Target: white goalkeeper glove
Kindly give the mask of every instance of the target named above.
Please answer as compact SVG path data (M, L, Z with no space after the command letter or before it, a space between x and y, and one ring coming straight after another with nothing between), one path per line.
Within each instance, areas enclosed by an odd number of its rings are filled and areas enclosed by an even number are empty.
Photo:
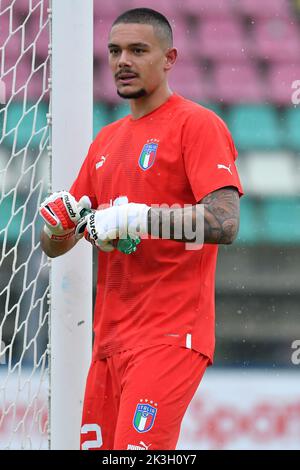
M41 204L39 212L45 222L44 231L50 239L59 241L71 238L74 234L77 225L84 215L85 209L90 210L91 206L91 202L88 196L84 196L77 202L75 198L69 193L65 191L59 191L61 192L56 192L51 195Z
M125 239L129 236L132 240L137 240L139 236L148 233L148 212L150 207L144 204L128 203L128 199L126 197L116 198L113 206L102 210L98 210L86 216L85 220L87 225L85 230L88 234L89 237L98 248L103 249L103 245L106 244L112 240L121 239Z

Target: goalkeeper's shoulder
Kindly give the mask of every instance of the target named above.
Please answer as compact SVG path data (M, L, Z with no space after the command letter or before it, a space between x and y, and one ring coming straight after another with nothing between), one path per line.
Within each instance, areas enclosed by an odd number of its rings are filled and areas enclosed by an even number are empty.
M107 138L115 133L117 129L118 129L123 126L122 125L126 123L130 117L130 115L129 115L120 119L108 124L100 129L95 138L95 141L102 140L103 138L107 141Z

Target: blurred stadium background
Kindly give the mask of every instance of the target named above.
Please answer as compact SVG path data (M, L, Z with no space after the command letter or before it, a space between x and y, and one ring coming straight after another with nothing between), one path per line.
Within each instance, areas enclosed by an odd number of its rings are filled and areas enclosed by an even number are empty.
M179 60L170 77L171 89L212 109L224 119L232 133L239 153L238 166L245 194L241 201L241 222L238 240L233 246L220 248L217 276L216 298L217 347L214 368L209 371L203 385L203 399L200 392L191 408L181 438L181 446L216 448L300 448L300 421L299 380L294 377L300 366L292 362L292 343L300 338L299 316L300 294L299 276L300 254L300 92L297 102L292 103L293 83L300 78L300 0L116 0L109 2L94 0L94 135L106 124L127 114L130 109L117 97L107 64L106 40L112 21L125 9L141 6L157 9L167 16L174 29L175 45L179 51ZM48 135L47 118L49 99L48 80L49 74L47 1L14 0L0 0L1 83L5 83L6 99L0 100L0 245L2 252L0 263L0 325L3 344L13 344L9 352L11 364L31 365L34 361L37 369L48 361L44 351L47 343L47 264L39 249L37 235L40 222L36 216L37 202L47 191L49 164L47 156ZM4 413L0 406L0 442L4 427ZM0 367L0 379L6 368L3 363ZM27 260L26 269L17 269ZM43 426L48 417L43 410ZM249 425L250 415L256 424ZM35 278L34 294L31 283Z

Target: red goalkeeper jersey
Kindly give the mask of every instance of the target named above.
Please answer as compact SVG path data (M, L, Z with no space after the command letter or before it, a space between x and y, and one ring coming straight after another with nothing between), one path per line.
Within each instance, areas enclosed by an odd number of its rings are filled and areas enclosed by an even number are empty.
M152 112L134 121L130 115L103 128L93 142L71 191L77 200L84 195L89 196L95 209L102 204L108 204L119 196L127 196L130 202L172 206L176 204L182 206L199 202L206 194L226 186L235 186L242 195L242 190L235 165L237 154L232 138L223 121L213 112L174 93L165 103ZM93 358L102 358L138 346L156 344L175 344L196 350L213 360L215 338L214 323L215 271L218 246L204 244L201 250L187 250L184 242L149 238L141 241L134 254L126 255L116 250L110 253L99 252L98 274L94 321L95 336Z

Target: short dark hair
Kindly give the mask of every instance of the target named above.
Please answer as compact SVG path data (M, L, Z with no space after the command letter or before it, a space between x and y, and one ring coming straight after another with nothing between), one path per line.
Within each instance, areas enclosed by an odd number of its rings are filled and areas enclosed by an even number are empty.
M112 27L118 24L123 23L131 23L148 24L152 25L155 30L161 38L167 41L169 47L173 47L173 35L172 28L169 22L165 16L158 12L152 9L148 8L136 8L128 10L123 13L113 22Z

